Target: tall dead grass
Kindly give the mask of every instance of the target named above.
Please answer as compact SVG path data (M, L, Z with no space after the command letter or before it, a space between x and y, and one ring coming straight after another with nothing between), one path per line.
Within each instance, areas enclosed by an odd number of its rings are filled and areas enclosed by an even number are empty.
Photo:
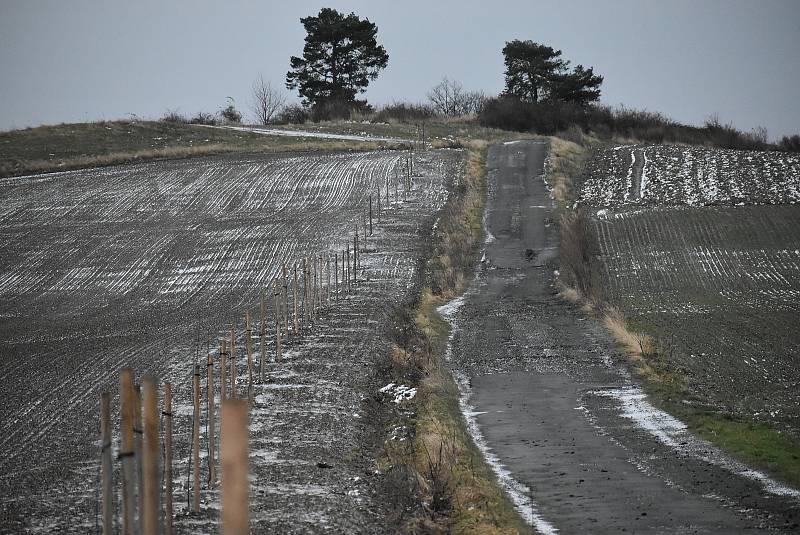
M562 213L560 220L560 265L559 280L564 286L574 289L582 299L594 304L600 304L604 298L604 284L602 276L599 246L594 228L588 216L582 210L577 211L569 211Z
M583 136L584 145L552 137L546 170L546 178L560 209L560 268L558 281L561 296L568 301L582 305L585 312L597 318L612 336L617 344L627 355L635 371L640 377L653 382L674 382L678 379L666 369L660 359L662 351L654 338L631 328L621 309L610 304L607 299L600 250L595 228L589 215L583 210L573 205L574 195L573 188L574 182L580 175L590 147L597 141Z

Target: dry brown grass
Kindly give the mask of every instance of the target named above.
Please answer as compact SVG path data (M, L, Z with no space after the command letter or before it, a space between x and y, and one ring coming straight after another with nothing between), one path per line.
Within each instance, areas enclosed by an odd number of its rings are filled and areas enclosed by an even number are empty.
M407 148L404 143L374 142L359 142L325 139L292 138L279 136L268 136L222 129L200 128L192 125L157 122L102 122L47 126L9 132L0 132L0 176L12 176L98 167L149 160L175 159L226 153L244 152L265 153L354 150L359 151Z
M564 286L572 289L578 293L579 297L593 303L599 303L603 301L604 291L599 256L599 248L594 229L590 220L582 211L564 211L560 219L560 269L559 280Z
M70 158L56 162L45 160L26 161L16 165L13 171L14 175L32 174L91 168L146 161L168 159L178 159L239 152L252 152L253 148L221 143L190 147L169 147L161 149L155 149ZM354 143L346 141L332 142L317 142L301 141L271 147L266 145L257 151L261 153L307 152L324 151L354 151L361 152L385 149L400 149L406 147L387 143L363 142Z
M573 198L573 179L582 167L588 152L586 148L574 142L555 137L549 137L550 148L545 167L545 174L554 199L563 210ZM590 143L592 138L585 138Z

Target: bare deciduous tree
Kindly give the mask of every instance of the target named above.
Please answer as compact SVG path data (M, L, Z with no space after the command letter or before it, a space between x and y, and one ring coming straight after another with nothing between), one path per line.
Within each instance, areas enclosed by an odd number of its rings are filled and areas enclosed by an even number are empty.
M286 96L282 90L273 87L270 82L264 80L263 75L259 75L259 78L253 83L252 90L252 110L257 122L260 124L267 125L283 106L286 100Z
M456 117L480 112L486 97L481 91L465 91L461 83L455 80L449 80L446 76L442 81L429 91L428 98L433 108L437 114L448 117Z

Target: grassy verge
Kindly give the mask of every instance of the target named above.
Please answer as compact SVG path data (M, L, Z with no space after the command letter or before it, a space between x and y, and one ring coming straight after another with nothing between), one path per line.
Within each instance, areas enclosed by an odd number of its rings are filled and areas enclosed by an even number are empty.
M0 133L0 177L102 166L145 160L180 158L234 152L264 152L273 153L303 151L374 150L381 148L400 148L400 144L377 142L363 142L264 135L225 129L217 129L179 123L132 121L115 121L44 126Z
M496 481L494 475L471 440L459 409L459 390L443 363L450 327L436 312L436 308L464 291L470 278L477 246L482 236L482 216L485 203L485 167L486 143L461 141L470 148L465 176L456 186L440 216L434 236L432 252L425 268L425 282L416 300L398 312L394 347L388 365L392 376L417 387L413 412L399 413L390 426L394 438L386 441L382 464L387 476L388 491L397 505L394 519L405 533L507 534L530 532L528 528ZM397 436L396 430L403 430L401 437Z
M653 404L682 420L691 431L715 444L748 465L764 470L776 478L796 486L800 486L800 444L796 441L772 427L717 410L689 390L685 375L674 367L670 358L671 348L647 332L655 332L645 324L634 325L619 308L608 303L605 296L598 246L588 216L579 209L573 209L573 181L580 173L593 141L589 138L578 144L553 138L547 168L547 177L561 212L560 277L562 296L570 301L581 304L586 312L599 320L607 329L628 358L631 370L642 382L643 388Z

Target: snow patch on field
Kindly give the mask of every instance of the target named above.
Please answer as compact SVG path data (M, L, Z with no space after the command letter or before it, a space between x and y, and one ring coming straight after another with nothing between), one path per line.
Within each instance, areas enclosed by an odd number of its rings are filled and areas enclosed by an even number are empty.
M396 404L413 399L417 392L418 389L404 385L399 385L394 383L390 383L379 389L380 393L388 395L393 398L392 402Z
M314 138L341 140L356 141L409 142L411 141L399 138L363 135L337 134L320 132L278 129L274 128L250 127L220 126L202 125L196 125L211 128L221 128L265 135Z
M668 447L687 455L722 468L742 477L758 482L768 492L776 495L800 498L800 490L787 486L772 479L762 472L750 468L740 462L730 458L713 445L691 434L684 423L671 415L653 406L646 398L646 394L637 387L627 387L623 388L592 391L594 395L613 398L619 402L624 417L634 422L637 426L646 431Z
M720 204L737 205L762 204L792 204L800 202L800 156L772 151L749 151L656 145L622 145L596 153L589 165L587 175L581 187L580 203L598 206L614 206L643 203L700 206ZM637 163L641 163L638 191L632 189L636 182Z

